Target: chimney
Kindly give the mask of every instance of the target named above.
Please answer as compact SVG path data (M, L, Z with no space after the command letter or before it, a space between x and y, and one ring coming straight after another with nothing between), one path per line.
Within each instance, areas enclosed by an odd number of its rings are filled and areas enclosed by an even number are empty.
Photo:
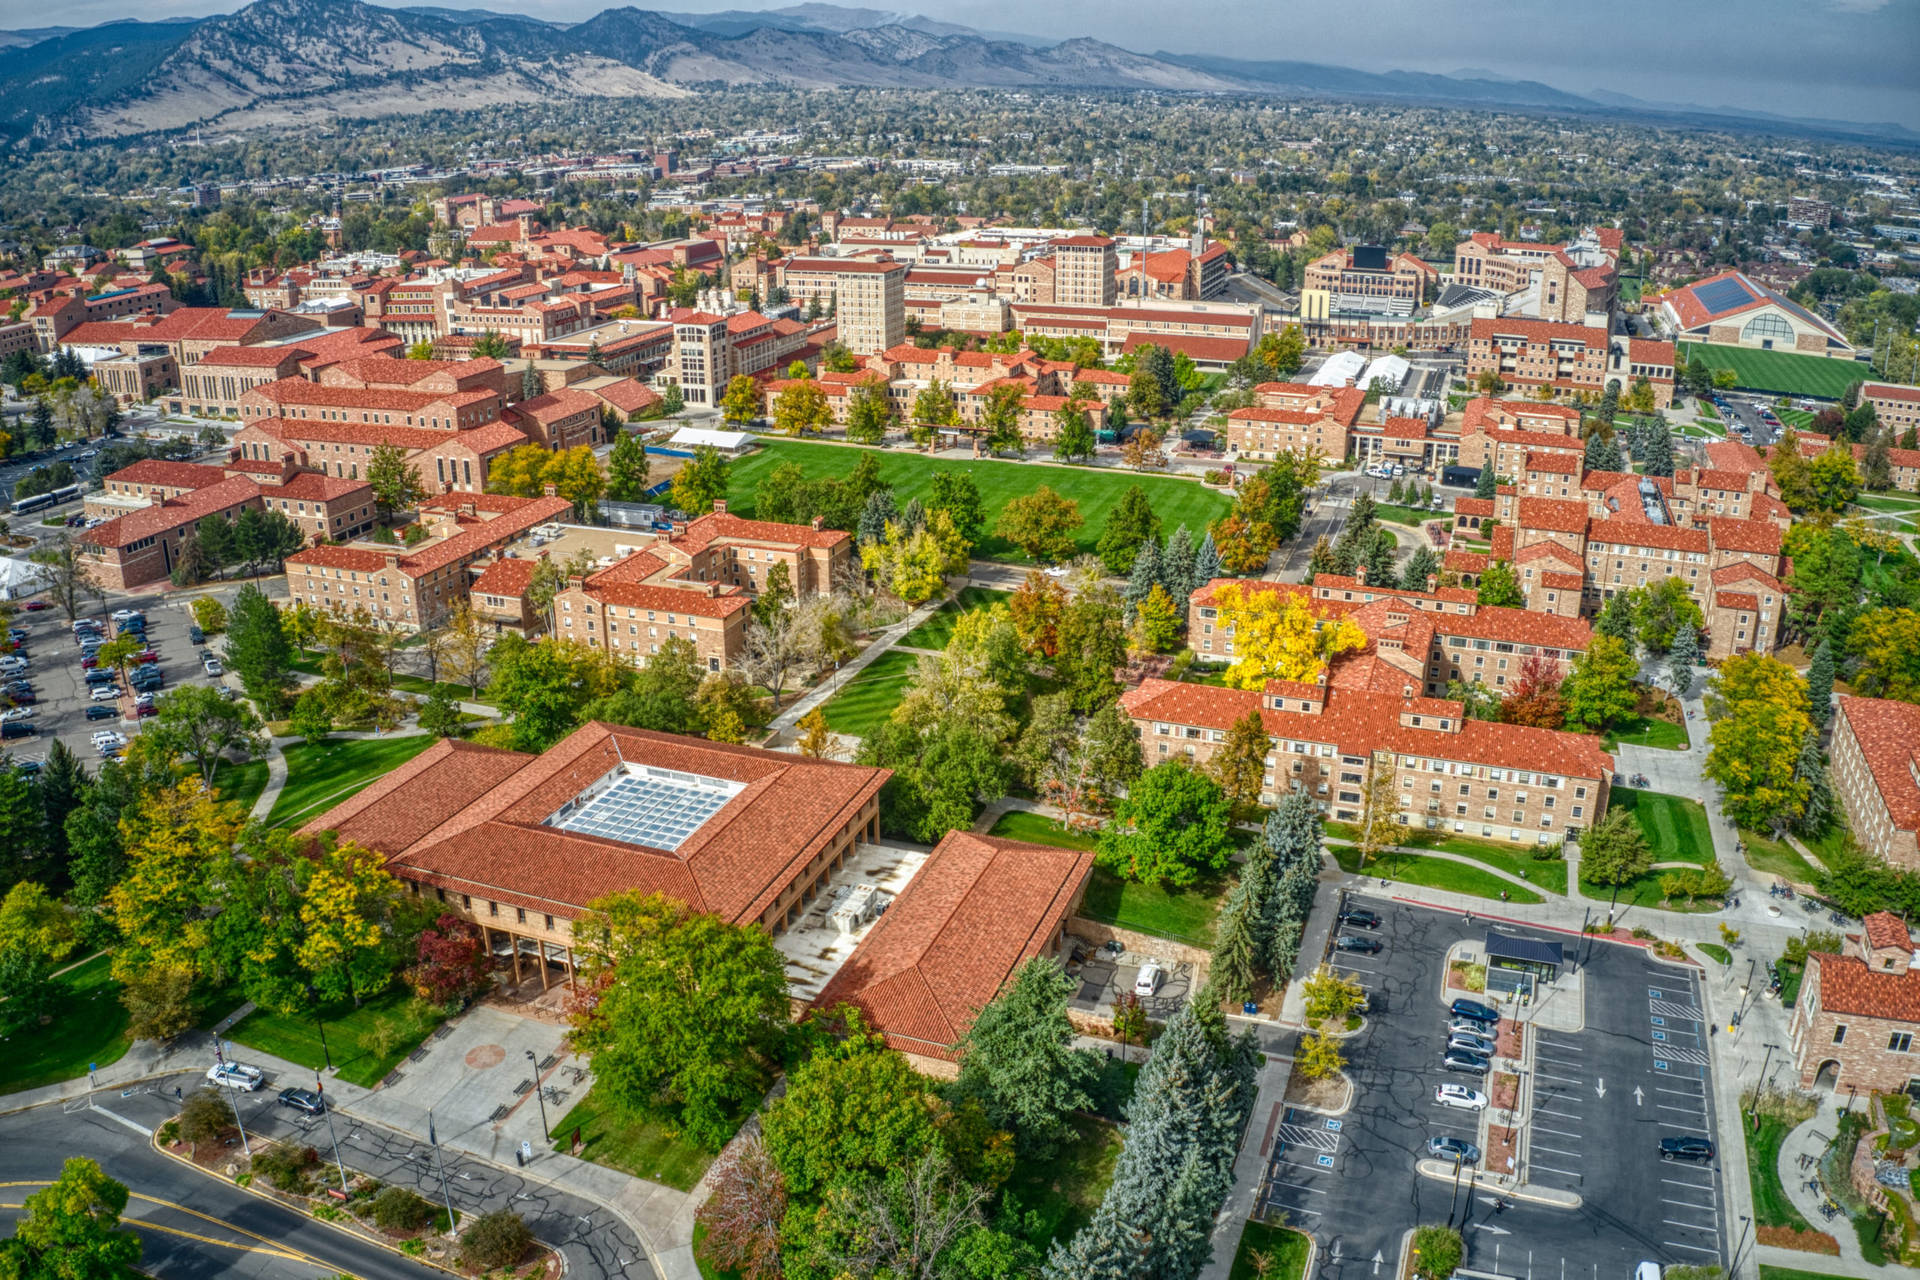
M458 513L470 517L477 518L477 503L471 501L459 504Z
M671 537L676 539L684 535L687 531L687 522L683 519L676 519L671 522L672 526L672 530Z
M551 482L543 484L543 495L547 497L558 497L556 485Z
M815 515L811 521L811 528L815 531L822 531L824 526L824 517L820 515Z
M1358 583L1363 586L1366 584L1367 576L1367 566L1363 563L1356 565L1354 573L1355 578Z
M1409 683L1403 685L1403 698L1410 699L1414 696L1414 687Z
M727 501L723 498L715 498L712 503L712 510L714 514L725 514L727 511Z
M1428 574L1426 581L1426 590L1430 593L1437 591L1438 577L1434 574Z

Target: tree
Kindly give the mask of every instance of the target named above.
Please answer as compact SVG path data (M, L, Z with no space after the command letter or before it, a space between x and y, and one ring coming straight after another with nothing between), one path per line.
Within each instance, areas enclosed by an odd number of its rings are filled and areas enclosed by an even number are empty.
M1569 724L1597 732L1633 714L1637 700L1631 684L1639 668L1626 644L1610 636L1595 634L1586 651L1574 660L1571 675L1563 682L1562 691L1566 705L1566 720Z
M1414 1269L1420 1280L1449 1280L1462 1264L1465 1256L1464 1242L1460 1233L1446 1226L1429 1225L1416 1229L1412 1242L1413 1254L1417 1259Z
M737 426L746 424L761 416L764 410L764 398L760 382L748 375L740 374L732 377L727 384L721 399L720 406L724 420Z
M1306 1016L1310 1025L1316 1027L1327 1021L1341 1022L1360 1007L1364 992L1359 983L1323 964L1303 984Z
M0 1275L16 1280L116 1280L132 1272L143 1251L139 1237L119 1224L128 1200L128 1188L106 1175L92 1158L69 1157L58 1179L24 1200L24 1215L16 1224L13 1236L0 1243Z
M373 447L365 468L365 477L375 499L382 520L390 520L395 512L413 507L426 493L418 468L406 462L406 451L397 445L382 443Z
M1255 356L1265 367L1270 377L1283 381L1290 379L1305 363L1305 339L1297 325L1288 325L1281 332L1264 334L1255 350Z
M1836 440L1834 444L1808 463L1806 473L1810 507L1819 512L1840 512L1858 496L1861 483L1851 450L1844 442Z
M1295 1069L1308 1080L1318 1080L1336 1076L1344 1070L1346 1061L1337 1043L1321 1032L1315 1031L1303 1036L1299 1042L1295 1060Z
M1615 592L1602 608L1594 624L1595 634L1609 636L1630 646L1635 642L1636 620L1638 612L1639 588L1629 588Z
M1646 474L1653 476L1673 476L1675 462L1670 428L1664 419L1656 416L1640 433L1640 442L1636 448L1636 460L1642 463ZM1651 402L1652 394L1650 383L1646 385L1646 399ZM1652 410L1649 402L1645 409Z
M1625 462L1617 445L1611 436L1595 429L1586 439L1584 465L1589 470L1619 473L1626 470Z
M1251 590L1231 582L1215 590L1216 631L1233 635L1235 660L1227 671L1227 683L1236 688L1259 689L1270 679L1312 682L1325 668L1328 661L1339 653L1364 646L1367 636L1350 619L1324 617L1316 613L1311 603L1299 594L1274 590Z
M1160 584L1155 583L1135 610L1135 620L1130 634L1135 647L1147 652L1166 652L1177 643L1181 624L1179 611Z
M1753 652L1729 657L1708 683L1709 753L1703 772L1723 786L1723 811L1738 825L1751 828L1786 825L1805 811L1808 784L1794 770L1804 738L1814 729L1808 708L1806 683L1782 662Z
M1102 562L1111 573L1122 575L1130 574L1144 544L1161 537L1161 522L1144 490L1137 485L1130 485L1109 515L1097 547Z
M644 447L632 433L623 430L617 432L607 460L607 496L610 501L629 503L640 502L645 498L648 485L650 466Z
M778 1280L781 1275L780 1229L788 1202L785 1180L758 1135L745 1135L728 1146L707 1177L709 1194L696 1213L696 1221L706 1229L700 1252L703 1261L747 1280Z
M55 883L63 883L71 877L68 862L70 844L65 825L69 816L85 803L92 784L85 769L73 750L57 738L49 747L39 776L37 789L42 811L45 852L54 871Z
M1022 384L1010 381L995 384L989 389L981 420L984 431L983 443L988 450L998 452L1019 452L1023 442L1020 426L1025 407L1026 391Z
M846 438L852 442L870 445L880 444L895 421L895 410L885 382L876 376L854 388L849 397L846 422Z
M242 822L236 806L217 803L199 778L191 776L137 801L121 816L120 831L127 861L125 871L107 894L106 907L123 940L112 956L114 976L124 982L148 971L177 969L191 977L206 960L209 939L206 909L213 905L217 869L230 860L233 840Z
M1375 752L1370 755L1362 791L1363 802L1358 836L1355 841L1359 869L1395 843L1401 833L1399 797L1395 785L1396 780L1395 755Z
M1813 653L1807 676L1808 698L1812 718L1816 725L1824 728L1833 714L1832 695L1835 676L1835 666L1829 642L1823 637Z
M1036 956L1020 968L1011 983L979 1012L960 1043L959 1095L979 1099L991 1123L1014 1132L1023 1159L1047 1160L1067 1133L1072 1113L1092 1106L1091 1088L1100 1071L1094 1053L1072 1047L1076 1032L1068 1017L1068 999L1078 985L1054 961Z
M217 688L206 685L181 685L160 699L154 729L169 750L196 764L203 782L210 787L215 769L227 752L238 752L244 759L266 752L264 726L258 715L243 702L226 700Z
M1483 465L1476 481L1475 498L1488 501L1496 497L1499 479L1493 468L1489 459L1488 465Z
M489 625L472 609L469 600L460 600L452 607L445 629L448 640L445 664L449 678L469 684L470 695L477 697L481 678L486 669L487 652L492 643Z
M1491 561L1481 575L1477 587L1477 601L1480 606L1520 608L1524 606L1524 598L1511 564L1504 561Z
M1677 696L1684 698L1691 696L1695 683L1694 669L1700 664L1701 656L1697 630L1691 626L1682 626L1676 634L1674 642L1669 652L1669 676Z
M36 567L35 579L37 587L45 591L49 599L72 621L84 611L88 602L103 599L104 593L81 558L78 544L63 530L46 543L29 553L28 558Z
M1637 637L1641 647L1652 653L1667 653L1680 629L1697 630L1705 625L1705 619L1698 605L1693 599L1685 581L1678 577L1668 577L1637 592L1636 607Z
M1116 807L1112 823L1099 834L1097 859L1121 878L1134 882L1190 888L1204 872L1223 870L1228 860L1231 805L1219 785L1178 759L1158 765L1142 774Z
M1218 784L1237 812L1249 812L1257 806L1266 774L1266 759L1273 741L1266 731L1259 710L1253 709L1230 725L1225 742L1220 745L1207 767L1208 773Z
M905 1163L937 1141L926 1080L864 1028L857 1015L848 1010L849 1034L839 1044L825 1046L788 1074L788 1090L762 1114L763 1142L786 1181L790 1195L810 1199L841 1175L876 1174Z
M823 388L816 380L790 381L774 398L771 410L772 423L776 430L794 437L820 433L833 419L832 407Z
M663 416L671 418L683 412L685 407L684 394L677 382L668 381L661 393Z
M978 546L988 533L983 503L973 476L970 472L955 470L934 471L930 479L930 493L925 505L929 512L945 511L950 517L957 531L971 546Z
M1624 886L1646 874L1651 869L1651 856L1646 839L1632 810L1622 807L1613 807L1582 836L1580 843L1580 878L1587 884L1615 887Z
M304 931L294 954L320 996L327 1000L354 999L380 991L391 979L398 957L389 950L386 929L400 895L399 883L385 868L385 855L348 841L324 847L308 872L299 904L299 919Z
M1137 471L1164 467L1166 462L1161 435L1145 427L1141 427L1133 432L1122 445L1122 460L1125 465Z
M1847 641L1848 652L1855 660L1854 686L1865 696L1909 702L1920 701L1920 613L1908 608L1877 608L1866 611L1854 619Z
M933 431L956 426L959 420L957 406L949 385L936 378L916 395L912 409L912 419L918 426L927 430L927 438L931 439Z
M1056 458L1065 461L1087 460L1093 457L1096 450L1096 442L1088 417L1079 400L1069 397L1066 403L1056 411L1054 422L1056 433L1054 451Z
M1237 512L1224 517L1210 529L1209 538L1216 544L1218 560L1228 571L1236 575L1252 574L1264 569L1278 541L1271 527L1263 521L1255 521Z
M1007 501L995 529L996 535L1020 548L1029 558L1045 563L1056 563L1070 558L1075 550L1074 532L1082 523L1077 503L1060 495L1049 486L1042 485L1033 493Z
M695 448L693 456L675 474L671 483L670 494L674 506L695 517L710 511L715 500L726 498L731 462L714 446L702 445Z
M533 1235L523 1219L511 1210L501 1209L485 1213L475 1218L462 1229L459 1239L460 1262L475 1273L514 1269L533 1246Z
M1767 458L1768 466L1780 491L1782 500L1795 511L1808 511L1816 507L1809 461L1800 449L1798 434L1789 428L1768 451Z
M481 993L491 985L491 957L486 940L479 926L450 913L442 913L428 929L422 930L417 941L417 962L405 974L408 985L422 998L442 1007Z
M1804 788L1805 800L1802 812L1793 822L1796 830L1810 838L1817 838L1831 825L1835 817L1835 800L1825 760L1820 749L1818 730L1813 730L1804 737L1794 767L1795 780Z
M829 758L832 745L832 734L821 708L816 707L797 722L801 735L798 745L801 754L810 758L820 759Z
M249 697L268 715L280 714L291 677L291 654L280 612L256 585L248 582L237 592L230 620L226 654L229 665L237 672Z
M1561 728L1565 717L1565 704L1561 689L1562 678L1559 661L1537 653L1523 656L1518 673L1505 698L1501 701L1499 719L1506 723L1553 729ZM1482 690L1486 686L1475 683L1474 688Z
M1439 555L1430 547L1422 545L1413 552L1401 571L1400 584L1403 590L1425 592L1431 589L1441 573L1443 567Z
M733 1132L738 1115L760 1097L770 1060L786 1029L789 1000L782 957L759 925L736 926L663 895L624 891L596 900L574 929L586 991L570 1014L575 1044L590 1055L597 1083L621 1111L669 1117L695 1142L716 1150Z

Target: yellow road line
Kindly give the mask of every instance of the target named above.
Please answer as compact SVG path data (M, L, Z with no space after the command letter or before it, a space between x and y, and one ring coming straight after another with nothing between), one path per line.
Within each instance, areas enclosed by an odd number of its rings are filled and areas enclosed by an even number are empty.
M207 1244L251 1253L256 1252L288 1260L323 1266L307 1255L264 1247L260 1245L220 1240L178 1228L169 1227L141 1218L121 1218L121 1225L135 1230L148 1230L177 1236ZM0 1209L23 1209L25 1205L18 1203L0 1202Z

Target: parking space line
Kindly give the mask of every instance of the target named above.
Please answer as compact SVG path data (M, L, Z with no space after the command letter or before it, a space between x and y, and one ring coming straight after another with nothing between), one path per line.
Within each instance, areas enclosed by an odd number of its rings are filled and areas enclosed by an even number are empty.
M1582 1138L1584 1135L1576 1133L1571 1133L1550 1128L1536 1123L1532 1127L1535 1132L1541 1132L1550 1133L1565 1137L1577 1139Z
M1704 1108L1686 1108L1662 1103L1657 1105L1658 1109L1679 1112L1692 1115L1704 1115Z
M1328 1194L1327 1189L1316 1188L1299 1184L1287 1183L1274 1180L1269 1182L1269 1186L1284 1187L1305 1192L1309 1194Z
M1685 1229L1697 1230L1705 1232L1717 1231L1717 1228L1673 1219L1664 1219L1663 1224L1679 1226Z
M1661 1178L1662 1182L1677 1186L1683 1186L1698 1189L1714 1190L1714 1183L1710 1181L1704 1184L1666 1178Z
M1582 1181L1585 1175L1548 1166L1535 1161L1533 1167L1534 1172L1544 1171L1559 1174Z
M1710 1249L1694 1245L1671 1241L1661 1242L1669 1247L1689 1250L1694 1252L1705 1253L1715 1257L1719 1256L1720 1252L1717 1247Z
M1673 1089L1662 1086L1656 1086L1655 1091L1659 1092L1700 1099L1704 1099L1704 1088L1697 1090Z
M1548 1074L1548 1073L1536 1070L1535 1074L1537 1079L1545 1079L1568 1084L1584 1086L1586 1082L1582 1079L1576 1079Z
M1576 1159L1584 1159L1583 1153L1553 1148L1536 1142L1531 1145L1531 1150L1538 1152L1543 1151Z
M1711 1213L1716 1210L1717 1206L1712 1204L1698 1204L1690 1202L1677 1201L1662 1196L1662 1202L1682 1208L1690 1208Z

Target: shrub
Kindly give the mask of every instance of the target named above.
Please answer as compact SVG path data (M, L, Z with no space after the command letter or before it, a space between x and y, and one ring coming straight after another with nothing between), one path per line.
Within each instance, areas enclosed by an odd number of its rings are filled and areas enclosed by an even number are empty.
M426 1226L433 1219L434 1211L432 1205L410 1188L390 1186L382 1190L371 1202L371 1216L376 1226L387 1231L414 1231Z
M303 1190L306 1182L306 1171L318 1164L318 1153L313 1148L288 1145L277 1145L254 1155L252 1165L254 1172L280 1190L294 1192Z
M183 1103L178 1120L178 1134L192 1145L220 1140L236 1123L234 1111L227 1098L214 1090L203 1088L188 1096Z
M157 1139L162 1146L172 1146L180 1140L180 1125L177 1119L166 1121L158 1130Z
M470 1224L460 1239L460 1259L462 1264L474 1270L488 1271L517 1265L532 1245L532 1235L521 1216L507 1210L500 1210L485 1214Z
M1414 1266L1415 1274L1426 1280L1447 1280L1460 1265L1464 1256L1462 1235L1448 1227L1428 1225L1415 1230L1412 1245L1416 1259Z

